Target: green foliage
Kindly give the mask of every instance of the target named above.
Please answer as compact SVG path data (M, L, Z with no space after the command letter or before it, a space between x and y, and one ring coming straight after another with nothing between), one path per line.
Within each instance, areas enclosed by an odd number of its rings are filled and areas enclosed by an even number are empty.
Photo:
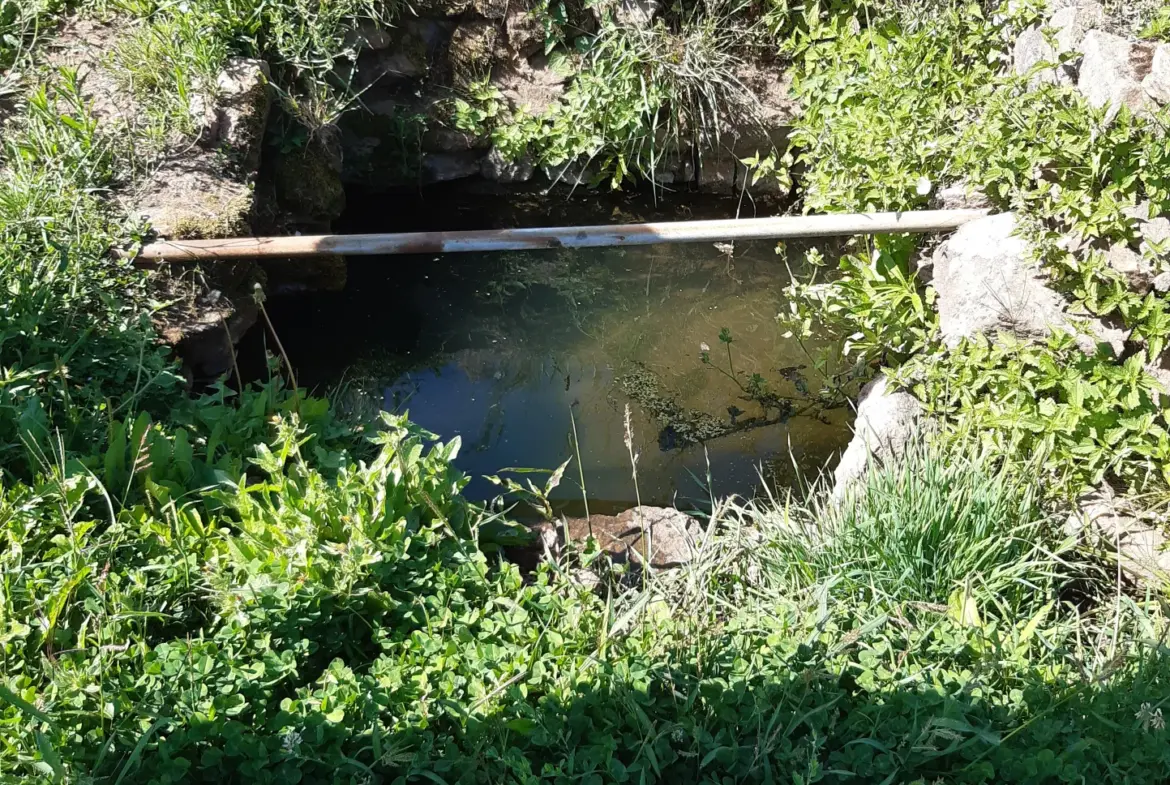
M690 145L713 150L721 131L738 122L755 122L756 99L735 75L742 65L741 28L730 14L697 15L677 32L661 24L647 28L609 23L598 35L564 97L540 118L517 117L518 126L500 123L493 132L493 139L515 156L528 151L539 161L553 166L585 160L616 187L635 174L653 180L665 161Z
M810 210L899 210L926 207L940 186L959 181L981 188L994 205L1019 212L1033 251L1074 312L1116 320L1139 351L1123 364L1114 359L1083 357L1064 339L1024 349L1012 343L947 351L938 344L931 305L934 293L914 276L917 239L883 238L862 249L848 248L836 277L795 284L793 313L781 315L799 335L820 322L837 334L840 349L867 364L897 365L917 356L903 378L960 433L980 432L1010 456L1027 456L1032 448L1044 449L1060 492L1075 495L1084 484L1112 478L1142 487L1168 479L1156 466L1164 457L1161 400L1143 367L1163 354L1170 331L1170 300L1155 292L1137 291L1105 262L1103 250L1114 244L1140 246L1135 214L1146 209L1150 216L1170 211L1170 160L1161 133L1167 117L1139 118L1124 110L1114 118L1090 108L1071 89L1001 72L1004 43L1037 17L1035 8L1015 4L993 16L975 5L926 17L909 32L893 21L832 34L804 51L797 86L807 108L793 135L807 168L804 207ZM1163 250L1145 242L1139 252L1155 272L1164 268ZM1084 400L1066 397L1069 386L1087 391Z
M195 0L180 4L150 0L114 0L108 9L145 20L113 53L113 61L122 77L157 115L155 125L169 133L191 131L190 104L195 95L214 96L215 77L230 54L262 58L272 66L274 82L285 98L285 109L311 131L330 125L357 100L349 80L359 52L351 33L364 21L388 26L397 14L397 4L370 0L346 0L338 2L244 0Z
M0 280L5 296L0 303L0 458L6 471L25 475L60 449L85 448L105 429L104 418L128 406L149 407L177 389L177 378L143 326L141 280L130 265L104 258L115 233L121 231L94 193L111 178L113 163L109 151L96 134L96 123L83 105L73 75L66 72L55 90L39 89L27 97L28 111L5 139L6 174L0 181Z
M40 38L47 34L56 16L67 4L61 0L0 0L0 72L19 66ZM15 88L15 83L8 81L5 74L0 73L0 99Z
M1006 463L991 456L997 453L960 443L943 450L916 441L896 463L871 469L840 504L832 499L808 508L791 507L767 511L760 518L785 517L787 525L779 526L764 560L772 582L793 593L821 586L838 600L882 608L919 603L943 605L965 595L979 607L1009 618L1030 617L1054 592L1054 576L1065 570L1053 554L1063 549L1055 540L1054 528L1042 508L1039 490L1024 463Z
M569 580L572 564L545 565L529 576L481 551L479 540L501 523L459 495L467 480L451 466L457 447L390 416L365 444L320 401L274 383L236 393L222 387L189 399L151 331L141 275L106 253L135 234L98 196L116 180L123 150L102 138L68 72L29 97L27 115L6 128L0 195L0 737L0 780L59 782L561 782L1072 781L1166 782L1170 772L1163 704L1167 691L1166 622L1157 603L1135 601L1068 566L1032 486L999 464L961 451L914 455L869 477L871 494L843 508L715 508L690 571L654 575L642 592L588 591ZM871 70L826 80L842 114L814 107L827 133L802 138L812 183L831 200L837 178L866 205L916 206L922 176L936 184L964 163L1000 202L1024 204L1047 263L1084 308L1121 316L1151 352L1163 334L1160 299L1123 295L1095 256L1073 256L1054 242L1066 224L1092 240L1134 239L1123 209L1146 198L1165 208L1164 160L1142 121L1123 116L1087 144L1072 138L1101 118L1039 120L1052 107L1080 108L1054 89L1038 101L1017 83L968 92L981 133L952 134L943 153L920 148L904 171L888 151L915 122L941 133L962 92L986 76L992 25L973 10L957 11L913 40L915 58L898 59L893 3L864 26L846 7L807 5L799 19L779 4L771 12L799 43L790 50L848 70L862 57ZM840 318L837 336L856 370L901 361L903 378L947 414L951 435L978 429L997 455L1050 454L1035 476L1083 482L1108 473L1138 485L1166 465L1163 413L1135 359L1086 358L1062 338L1046 346L975 343L949 354L936 346L929 293L913 280L910 242L892 237L847 258L839 279L803 290ZM547 161L590 155L616 174L659 163L656 131L700 140L727 111L735 27L613 32L555 115L492 129L516 151L531 148ZM344 104L345 29L358 17L386 11L366 4L117 1L113 8L148 20L132 54L160 102L160 130L181 131L178 83L197 91L227 53L265 53L312 119ZM1105 206L1088 211L1044 185L1049 158L1065 184ZM865 161L837 159L862 132L879 187L859 184ZM728 350L728 373L758 399L776 392L736 371ZM794 329L812 335L814 311L797 312ZM861 121L886 103L897 122ZM897 74L921 66L931 77L903 84ZM1036 153L1020 147L1021 127L1038 136ZM499 115L466 115L468 124L489 126ZM956 85L948 68L980 74Z
M979 438L999 454L1018 461L1034 455L1046 456L1039 467L1050 489L1062 489L1071 494L1105 479L1121 479L1127 487L1142 489L1170 484L1170 425L1155 382L1143 370L1141 353L1119 364L1107 355L1088 356L1079 350L1071 336L1059 334L1044 344L1028 344L1004 335L992 343L981 336L951 350L942 349L915 358L900 369L901 379L931 411L942 414L960 436Z

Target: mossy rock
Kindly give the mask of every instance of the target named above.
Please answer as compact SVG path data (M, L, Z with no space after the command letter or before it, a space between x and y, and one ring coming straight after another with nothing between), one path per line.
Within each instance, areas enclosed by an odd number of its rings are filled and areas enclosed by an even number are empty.
M273 172L277 200L281 209L290 213L294 220L304 222L328 222L338 217L345 211L346 199L338 162L338 155L323 141L315 139L304 148L287 153L275 161Z
M211 239L249 234L255 199L252 187L233 178L225 171L224 162L214 154L203 154L192 158L170 162L156 170L133 200L128 212L149 223L158 235L171 239Z
M488 76L492 67L496 44L499 37L499 27L496 23L480 20L463 23L453 32L448 51L448 61L452 83L456 87L466 87L478 80Z

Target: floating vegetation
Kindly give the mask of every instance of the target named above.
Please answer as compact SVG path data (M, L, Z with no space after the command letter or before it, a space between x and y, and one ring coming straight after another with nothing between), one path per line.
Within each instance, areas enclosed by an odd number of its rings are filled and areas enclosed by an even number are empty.
M795 408L790 405L783 407L774 415L765 414L739 419L745 413L734 404L727 406L728 419L722 419L704 411L685 408L664 386L659 376L642 363L633 362L616 379L617 385L624 394L637 403L661 425L658 441L661 451L668 451L705 442L735 433L787 422Z

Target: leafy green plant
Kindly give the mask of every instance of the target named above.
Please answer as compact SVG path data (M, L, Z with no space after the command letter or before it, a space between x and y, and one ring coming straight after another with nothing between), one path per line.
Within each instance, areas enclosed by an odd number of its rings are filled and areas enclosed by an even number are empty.
M1161 392L1155 381L1144 372L1140 353L1119 364L1101 355L1089 357L1077 348L1071 335L1056 335L1045 344L1028 344L1005 335L992 342L982 336L953 349L922 355L900 368L900 377L931 410L946 416L956 434L980 439L1002 455L1021 461L1032 455L1046 456L1039 466L1053 486L1073 493L1108 478L1139 490L1170 482L1166 467L1170 452L1167 412L1160 404Z

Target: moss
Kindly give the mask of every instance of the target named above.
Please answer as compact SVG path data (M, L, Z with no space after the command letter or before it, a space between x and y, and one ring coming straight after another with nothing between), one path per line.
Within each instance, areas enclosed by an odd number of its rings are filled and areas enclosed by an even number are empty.
M192 209L174 217L166 234L173 239L211 239L244 235L250 232L250 220L253 204L252 194L237 194L225 202L218 202L208 195L200 195L199 204Z
M276 163L274 175L277 199L281 208L293 214L297 220L305 222L328 222L341 215L345 208L345 192L339 173L330 153L323 143L314 141L304 148L281 157Z
M486 21L473 21L459 26L452 35L448 52L448 60L453 85L457 87L465 87L486 76L490 71L493 60L494 51L499 32L496 24Z

